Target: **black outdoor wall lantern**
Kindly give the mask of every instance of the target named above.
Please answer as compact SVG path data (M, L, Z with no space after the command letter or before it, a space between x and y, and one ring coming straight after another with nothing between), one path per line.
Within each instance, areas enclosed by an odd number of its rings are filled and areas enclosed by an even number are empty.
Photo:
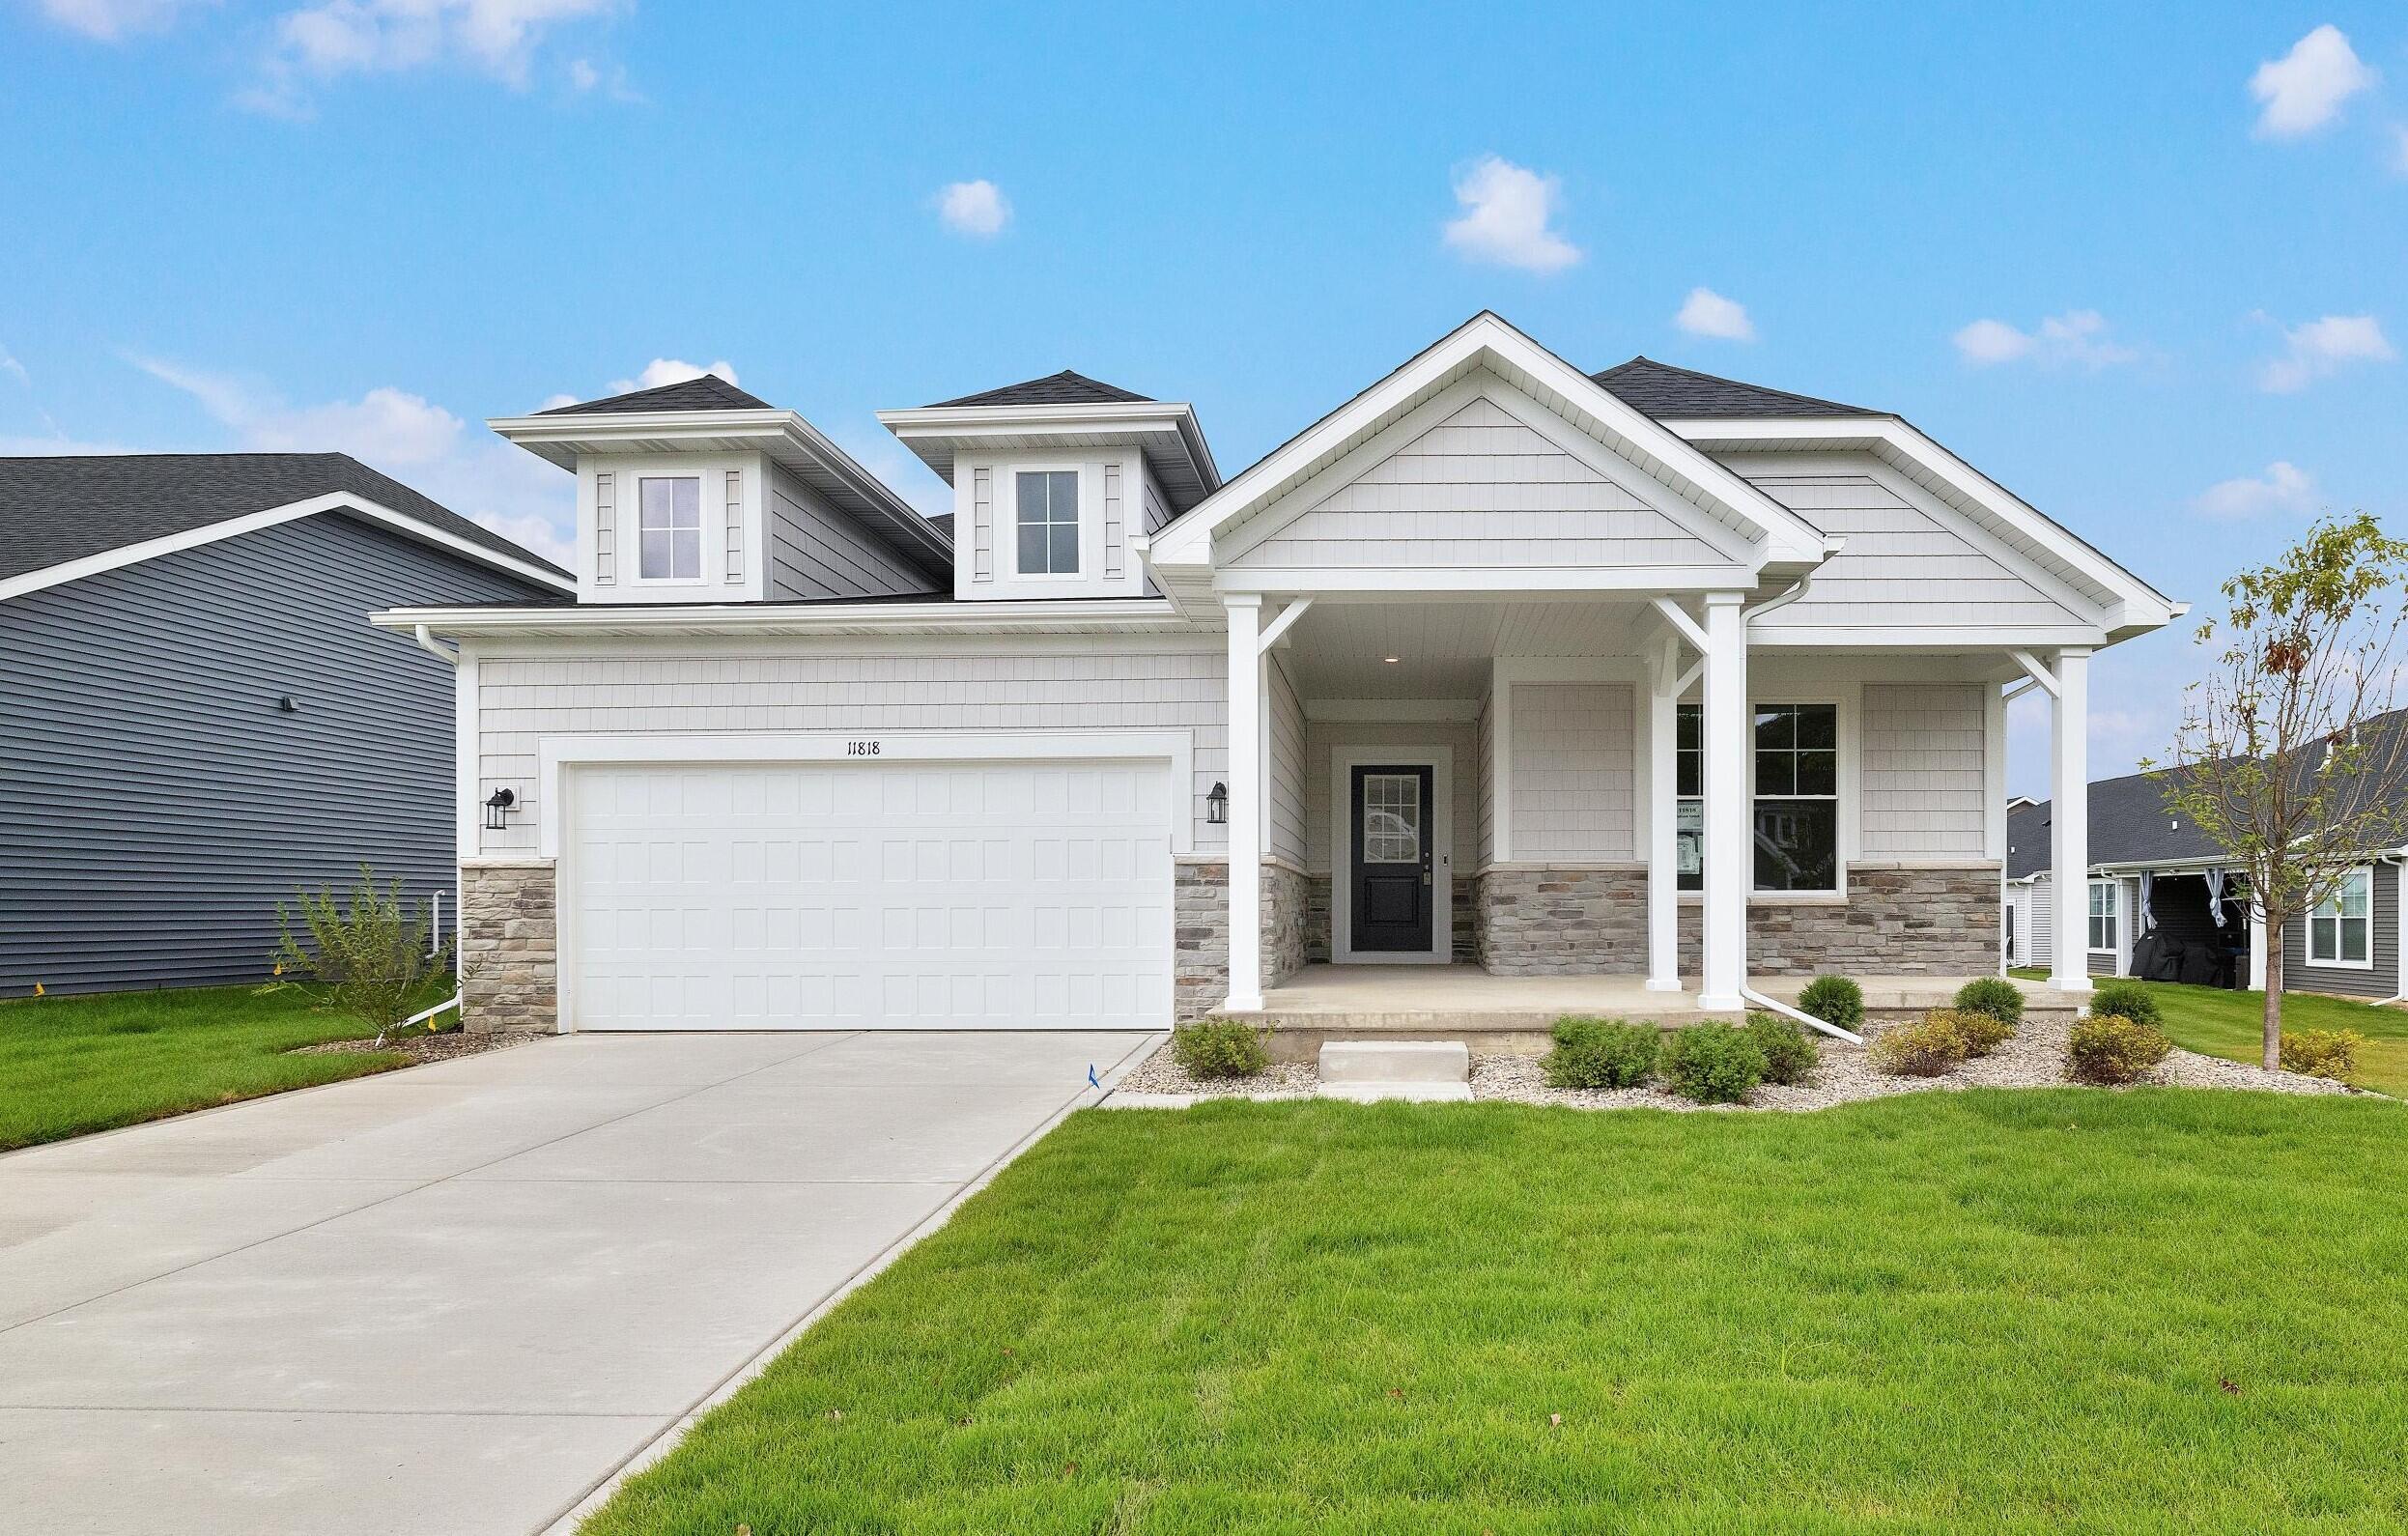
M496 789L485 803L485 827L490 830L502 830L505 826L507 812L514 807L516 798L514 792L505 786Z
M1226 824L1229 793L1226 783L1217 782L1207 795L1208 823L1214 825Z

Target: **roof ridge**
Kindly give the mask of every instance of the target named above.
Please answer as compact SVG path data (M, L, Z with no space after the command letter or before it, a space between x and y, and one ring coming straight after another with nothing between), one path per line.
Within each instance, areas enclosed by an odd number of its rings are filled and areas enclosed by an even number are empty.
M1708 372L1704 370L1672 363L1639 354L1622 362L1590 375L1591 381L1610 389L1609 380L1637 368L1653 369L1760 397L1767 397L1815 408L1818 412L1870 415L1883 415L1891 413Z

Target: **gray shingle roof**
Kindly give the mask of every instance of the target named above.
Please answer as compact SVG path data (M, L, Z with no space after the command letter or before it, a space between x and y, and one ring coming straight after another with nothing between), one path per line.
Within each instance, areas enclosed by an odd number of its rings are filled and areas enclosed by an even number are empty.
M1067 369L1059 373L935 403L924 409L991 406L1118 403L1148 403L1151 398L1093 380Z
M928 521L931 526L941 536L949 539L953 536L954 514L948 513L929 516Z
M20 575L169 535L191 531L228 519L335 493L348 494L402 513L482 548L566 575L566 571L343 453L220 453L110 455L0 458L0 578Z
M1657 418L1797 417L1879 415L1884 412L1743 383L1656 361L1641 356L1591 376L1592 380L1640 412Z
M714 375L706 374L694 379L544 411L538 414L755 409L774 409L768 403Z

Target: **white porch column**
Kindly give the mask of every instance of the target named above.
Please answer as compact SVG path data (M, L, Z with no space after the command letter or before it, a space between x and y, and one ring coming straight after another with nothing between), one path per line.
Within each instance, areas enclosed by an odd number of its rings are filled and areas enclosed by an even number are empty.
M2267 958L2267 938L2263 916L2252 901L2249 906L2250 939L2248 957L2247 988L2253 991L2264 991ZM2408 908L2403 908L2402 923L2408 923Z
M1745 975L1745 929L1748 893L1752 882L1752 828L1747 801L1750 744L1746 640L1740 593L1709 593L1704 600L1704 626L1708 640L1703 689L1704 849L1701 1009L1739 1010Z
M1229 992L1224 1007L1231 1011L1259 1011L1262 1007L1261 961L1261 874L1263 792L1262 777L1263 661L1260 644L1261 597L1254 594L1228 594L1224 598L1228 623L1228 803Z
M2059 652L2054 672L2057 685L2053 704L2053 881L2057 895L2051 985L2061 990L2087 992L2092 984L2087 972L2087 838L2086 715L2088 648L2069 648Z
M1646 989L1654 991L1679 991L1677 832L1678 812L1677 735L1678 697L1673 691L1680 675L1678 642L1666 636L1650 666L1648 783L1648 964Z

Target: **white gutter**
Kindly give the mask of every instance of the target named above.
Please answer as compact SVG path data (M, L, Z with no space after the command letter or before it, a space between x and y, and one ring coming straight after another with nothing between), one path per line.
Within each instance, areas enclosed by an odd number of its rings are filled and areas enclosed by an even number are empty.
M449 665L457 666L459 659L458 647L448 646L434 638L427 623L416 623L414 627L414 641L422 649Z
M484 634L566 637L594 632L629 637L646 634L870 634L1038 632L1103 633L1147 630L1202 634L1165 598L1132 598L980 602L936 601L896 604L818 604L601 605L509 608L403 608L372 614L369 622L384 630L409 632L421 628L453 637Z

